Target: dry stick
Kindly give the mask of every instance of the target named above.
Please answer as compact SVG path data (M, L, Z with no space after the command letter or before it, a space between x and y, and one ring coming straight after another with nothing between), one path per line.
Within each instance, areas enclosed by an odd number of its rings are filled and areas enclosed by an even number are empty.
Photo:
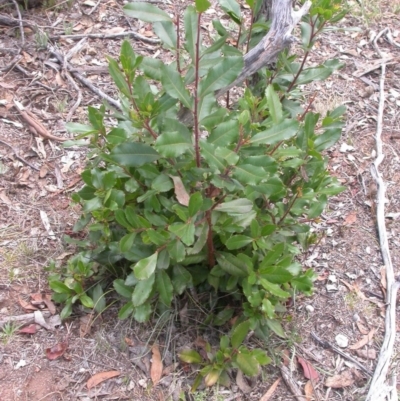
M303 395L301 390L291 375L290 371L289 370L286 366L282 365L280 368L282 376L286 384L290 389L297 401L307 401L307 396Z
M397 401L396 377L394 373L391 379L392 386L385 383L393 351L396 332L396 299L397 291L400 287L400 283L395 281L394 275L394 271L391 259L385 222L385 184L382 176L379 170L379 166L382 162L384 158L381 136L382 132L384 105L385 101L384 90L386 66L384 61L381 66L380 91L380 96L377 120L376 141L377 156L371 168L371 173L376 182L378 187L377 194L377 205L376 209L377 223L382 257L386 270L386 275L387 289L386 300L388 307L386 311L385 324L385 335L373 377L371 381L369 391L365 401L381 401L386 400ZM373 45L382 58L382 55L377 45L378 38L384 33L388 32L386 28L374 38Z
M79 73L75 71L69 63L66 63L65 65L67 69L73 76L90 89L101 98L104 99L113 106L119 110L122 110L120 102L112 98L108 95L93 85L89 80L85 78ZM64 65L64 56L57 52L54 47L49 46L50 51L57 59L61 65Z
M25 45L25 39L23 27L22 19L18 3L17 4L16 0L12 0L13 3L16 8L18 16L19 25L21 37L22 47Z
M35 314L33 313L28 313L30 314L26 314L15 316L9 316L5 318L0 319L0 328L3 328L7 323L12 322L19 322L23 325L28 324L35 323ZM51 313L48 311L41 311L42 314L44 318L47 318L51 316Z
M17 151L16 150L13 146L6 142L0 139L0 143L10 148L13 152L16 158L33 169L37 171L41 170L40 169L31 164L27 161L18 155Z
M161 43L160 39L148 38L135 32L131 31L125 31L125 32L110 34L103 34L99 33L95 34L88 34L66 35L50 35L50 39L56 40L63 39L79 40L84 38L103 39L116 39L126 37L131 37L137 40L140 40L146 43L156 45Z
M315 341L325 348L329 348L343 357L356 365L363 371L370 376L372 376L372 372L359 362L354 358L351 356L347 354L337 347L331 344L327 341L322 339L316 334L314 332L310 332L311 335Z

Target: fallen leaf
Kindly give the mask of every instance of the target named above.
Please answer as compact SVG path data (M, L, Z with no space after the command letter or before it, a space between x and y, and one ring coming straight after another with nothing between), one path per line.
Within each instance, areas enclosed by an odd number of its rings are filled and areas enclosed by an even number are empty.
M259 401L269 401L275 392L281 380L281 378L278 378L271 386L265 394L261 397Z
M35 324L31 324L29 325L24 327L19 330L18 329L18 334L35 334L37 331L37 326L39 326Z
M105 372L100 372L94 375L89 379L88 380L86 384L88 389L90 390L90 389L108 379L119 376L121 374L120 371L107 371Z
M35 311L38 309L30 303L19 297L18 298L19 303L24 309L29 310Z
M51 294L43 294L43 301L50 313L53 315L56 313L56 307L54 304L51 299Z
M135 344L133 340L128 337L125 337L124 340L127 345L133 347Z
M53 331L55 330L55 327L51 325L47 322L46 321L41 311L35 311L34 314L34 320L36 324L38 324L46 329L46 330Z
M63 355L68 347L68 342L66 341L59 343L52 347L45 350L46 354L46 356L49 360L53 360L57 359Z
M345 217L343 225L350 225L356 222L357 218L357 214L354 212L352 213L351 213Z
M236 376L236 383L241 391L245 394L249 393L252 389L247 382L241 370L239 369Z
M341 373L342 374L335 375L329 378L325 381L325 386L333 388L341 388L345 387L350 386L354 383L354 380L350 370L346 370Z
M0 200L6 204L9 205L13 204L12 203L11 201L5 193L5 189L1 189L3 190L0 190Z
M174 372L179 365L178 361L168 366L163 369L162 376L167 376Z
M319 379L319 375L318 373L311 364L311 363L307 361L301 357L298 356L297 359L301 366L302 366L305 378L312 380L317 380Z
M376 350L372 348L368 349L360 350L356 350L356 354L360 357L366 359L375 360L376 358Z
M162 376L163 366L160 353L159 348L157 344L154 344L152 348L152 363L150 371L150 375L153 383L155 385L159 382Z
M349 347L349 349L354 350L356 350L363 347L364 346L369 342L371 341L376 331L376 329L371 329L371 330L368 334L363 336L363 338L356 343Z
M91 313L89 314L88 314L81 316L79 320L80 324L80 330L79 328L80 333L80 337L82 338L91 333L91 329L93 321L93 314Z
M56 237L52 229L46 212L42 210L39 211L42 222L48 234L50 239L55 240L56 238Z
M368 330L363 324L357 321L356 324L361 334L365 335L368 334L369 331Z
M314 392L313 384L312 384L311 380L310 380L306 382L304 389L304 391L306 398L307 401L311 401L312 400L312 396Z
M189 195L186 190L180 177L178 176L170 176L172 179L174 183L175 190L175 194L178 201L181 205L188 206L189 204Z

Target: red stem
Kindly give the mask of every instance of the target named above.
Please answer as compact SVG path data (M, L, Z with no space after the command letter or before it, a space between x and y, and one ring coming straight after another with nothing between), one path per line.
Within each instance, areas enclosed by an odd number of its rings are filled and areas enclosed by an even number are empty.
M199 136L200 138L199 125L198 106L199 100L198 96L199 78L199 74L200 52L200 33L201 13L199 13L198 18L196 38L195 63L195 74L194 97L194 130L195 144L196 162L196 166L199 167L201 166L201 159L199 145Z

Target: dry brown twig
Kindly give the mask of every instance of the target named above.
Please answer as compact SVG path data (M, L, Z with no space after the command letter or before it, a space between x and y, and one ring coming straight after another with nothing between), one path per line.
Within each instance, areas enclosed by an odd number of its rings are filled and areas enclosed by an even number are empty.
M37 171L41 170L40 169L30 163L20 156L18 154L17 150L11 145L5 141L1 139L0 138L0 143L10 148L13 152L16 158L23 163L27 165L33 169Z
M20 31L21 37L22 47L24 47L25 43L25 39L23 27L22 19L18 3L17 4L16 0L12 0L13 3L17 11L19 24Z
M393 401L397 401L396 375L394 372L390 379L390 384L386 384L388 371L393 352L394 345L396 334L396 297L400 284L394 277L394 271L391 258L385 221L385 194L386 188L384 180L379 170L380 165L384 159L383 146L381 137L383 128L383 116L385 100L385 94L384 90L385 84L386 62L381 63L381 71L379 101L376 134L376 147L377 155L375 160L371 167L371 174L377 184L377 196L376 218L382 257L386 270L386 280L387 290L386 299L387 307L385 321L385 334L384 339L369 390L365 401L381 401L386 400ZM393 45L400 47L392 38L389 28L386 28L371 39L375 49L382 59L383 55L378 46L377 41L382 35L386 35L389 42Z

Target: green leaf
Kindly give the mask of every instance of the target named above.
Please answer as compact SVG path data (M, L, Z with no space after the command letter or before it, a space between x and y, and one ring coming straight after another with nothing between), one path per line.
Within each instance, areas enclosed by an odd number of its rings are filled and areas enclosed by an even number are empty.
M185 39L185 48L188 52L192 60L193 65L194 64L195 56L196 42L198 26L198 17L195 8L192 6L188 6L184 12L184 17ZM201 44L201 37L200 42Z
M134 3L129 3L124 6L123 9L126 15L130 17L139 19L143 21L153 23L157 21L168 21L172 22L172 20L166 12L151 4L143 2L132 2Z
M63 320L70 316L72 313L72 302L71 304L70 302L65 305L60 314L61 321L62 320Z
M125 298L130 299L132 295L133 290L132 287L125 285L124 280L120 279L116 279L113 283L113 286L117 293Z
M93 293L92 296L94 304L94 309L95 307L96 312L101 313L105 310L106 306L106 302L103 290L99 282L93 289Z
M278 95L274 90L272 85L268 85L267 89L266 90L266 97L268 105L268 109L271 116L274 122L274 124L278 124L282 119L282 105L281 103Z
M123 94L129 98L131 96L128 84L127 83L126 79L122 72L120 70L118 63L113 58L109 57L107 57L108 63L108 68L110 75L112 78L117 87Z
M151 275L146 279L138 282L138 283L135 287L132 294L132 304L136 307L137 307L143 304L147 301L150 296L151 292L152 292L155 280L155 275L154 273Z
M51 280L49 283L50 288L57 293L63 294L61 293L68 294L72 294L75 292L72 290L67 286L63 283L59 281L55 281Z
M83 209L85 213L88 213L98 209L102 208L103 204L101 199L97 197L94 198L84 202Z
M256 185L267 178L268 175L264 169L264 168L248 164L241 164L235 166L233 172L233 177L237 178L243 185Z
M186 138L182 134L178 132L165 132L158 137L155 143L155 148L162 156L167 157L176 157L181 155L188 150L192 148L192 143L188 142Z
M207 142L217 146L226 146L232 143L237 143L239 136L239 124L238 120L234 119L229 119L229 120L217 124L215 128L211 132L208 138L207 137Z
M222 203L218 205L213 209L220 212L232 213L237 214L245 214L250 212L253 208L253 204L254 203L247 199L242 198L244 199L238 199Z
M189 215L190 217L194 217L201 209L203 205L203 198L201 192L196 192L190 196L188 208Z
M320 152L331 147L339 140L341 136L342 131L341 127L336 129L327 129L324 133L320 135L315 139L314 144L315 150L319 151Z
M150 146L142 143L125 142L125 143L115 146L107 157L117 163L126 167L138 167L143 165L147 163L151 163L159 159L160 155Z
M133 245L134 241L136 237L136 233L130 233L121 238L121 239L119 242L119 248L122 253L130 251Z
M220 252L216 258L219 266L225 271L231 275L238 277L245 277L248 273L248 269L245 263L232 254L224 252L224 253Z
M291 294L286 291L282 290L280 286L276 284L274 284L263 278L260 278L259 281L263 288L270 292L271 294L281 298L289 298Z
M148 57L144 57L140 66L141 71L148 77L157 81L160 83L162 74L161 69L163 65L163 63L161 60Z
M243 67L243 57L226 57L218 64L214 67L209 70L205 78L201 80L199 88L199 97L203 97L208 94L212 93L217 90L225 87L232 83L237 77L241 71Z
M260 366L257 360L254 356L248 354L240 353L236 356L236 362L240 370L245 374L249 376L255 376L259 373Z
M177 36L174 25L172 22L168 21L159 21L153 23L153 27L154 31L163 43L166 48L169 49L176 49L177 43Z
M236 349L241 345L249 332L250 328L250 322L251 321L247 320L243 322L242 322L235 327L232 333L231 342L232 347Z
M211 5L211 3L207 0L195 0L196 11L199 13L202 13L206 11Z
M123 320L127 318L133 313L134 309L133 305L131 301L129 301L119 310L118 317L119 319Z
M274 319L266 319L266 322L269 328L276 334L280 337L282 338L286 338L286 335L283 328L281 324L278 320Z
M227 165L226 161L221 157L217 157L215 153L216 147L213 145L204 140L200 140L201 156L209 163L211 167L214 167L217 171L215 172L221 173L224 171Z
M65 128L66 128L68 132L80 134L84 134L89 135L98 131L91 125L76 123L68 122L70 123L65 124Z
M177 294L181 295L185 289L192 286L193 284L193 280L191 275L188 270L183 267L179 265L175 265L174 267L173 265L173 271L172 284Z
M169 226L168 230L177 236L185 245L189 246L193 244L194 242L194 238L195 228L194 223L174 223Z
M250 143L255 144L267 144L272 145L280 141L286 140L294 136L298 130L299 126L297 120L289 119L283 120L283 121L264 131L260 132L251 138Z
M199 353L193 350L187 349L188 350L184 350L179 353L179 357L182 361L186 363L191 364L193 363L198 364L202 362L202 359Z
M132 268L134 272L137 279L140 280L146 280L150 278L153 274L156 268L158 255L158 251L152 255L146 258L142 259L133 266Z
M304 69L300 74L296 82L296 85L303 85L312 82L320 80L324 80L330 76L333 72L333 69L325 67L326 66L321 65L321 66Z
M229 308L225 308L217 314L213 320L213 324L216 326L221 326L225 324L233 315L234 311L234 309Z
M151 188L159 192L167 192L173 188L174 188L174 185L170 177L164 174L160 174L151 184Z
M192 100L190 95L188 91L185 87L183 80L180 74L170 65L162 65L162 73L161 80L163 87L168 94L173 98L177 99L182 102L183 105L190 109L191 109L192 105Z
M83 306L87 307L88 308L93 308L94 304L92 298L85 294L84 294L80 296L79 299Z
M219 0L220 5L223 10L237 23L240 24L241 15L239 3L234 0Z
M185 247L182 242L178 239L176 239L172 241L167 245L167 249L170 256L174 261L179 262L183 261L185 257Z
M156 273L156 288L158 293L161 300L165 305L169 307L171 304L173 297L173 287L170 278L166 272L164 271L166 270L161 270Z
M250 243L253 242L253 238L243 235L236 235L231 237L227 240L225 244L229 250L235 250L244 247Z
M272 283L277 284L281 284L289 282L293 276L290 272L280 266L271 265L273 266L263 267L265 268L260 268L259 273L263 276L261 277L265 279Z
M148 321L150 317L152 311L152 307L149 303L145 303L135 308L134 311L133 316L136 321L140 323L143 323Z

